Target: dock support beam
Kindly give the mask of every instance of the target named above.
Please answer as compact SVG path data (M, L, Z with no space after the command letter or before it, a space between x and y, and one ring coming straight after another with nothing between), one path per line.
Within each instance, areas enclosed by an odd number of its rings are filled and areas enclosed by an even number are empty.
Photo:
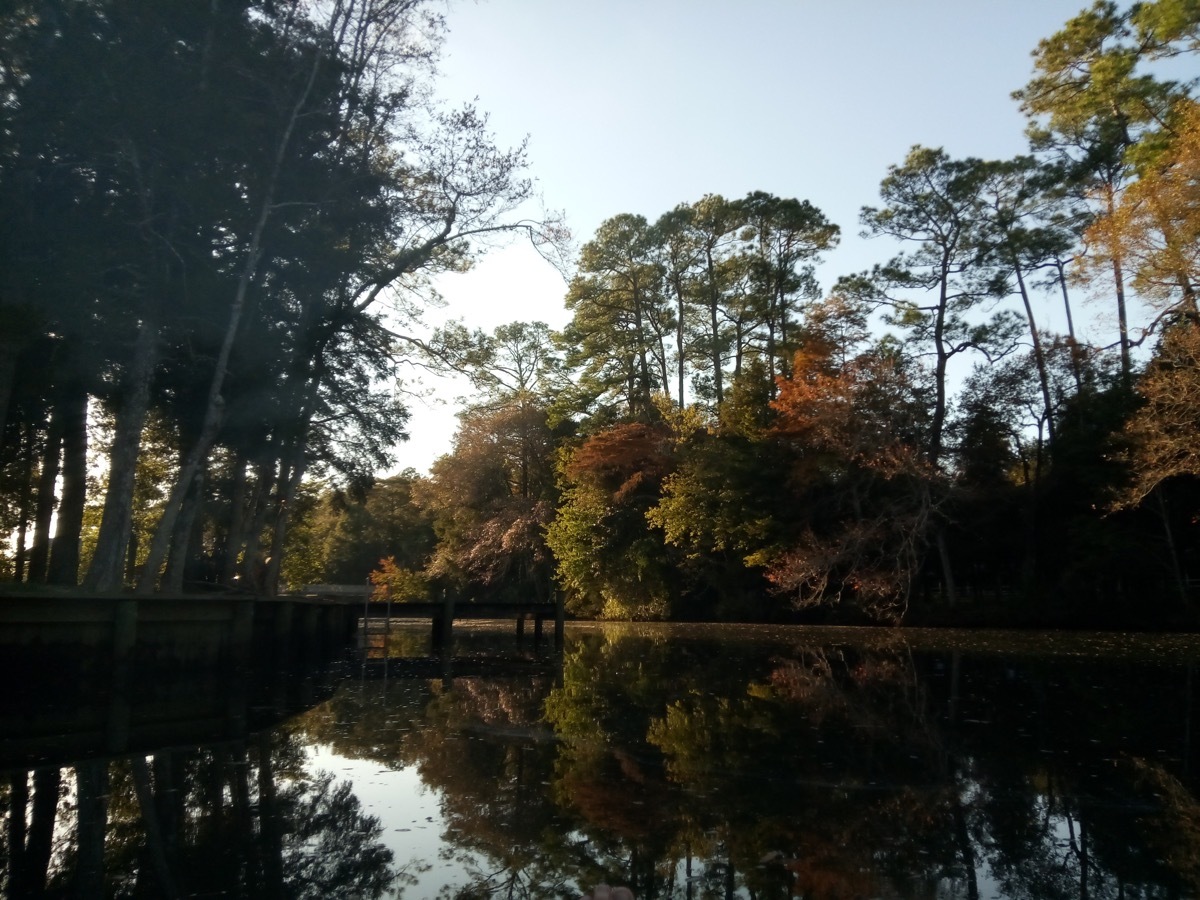
M443 595L442 611L434 616L432 624L432 643L434 648L440 648L450 644L453 636L454 602L453 596L449 590L444 590Z

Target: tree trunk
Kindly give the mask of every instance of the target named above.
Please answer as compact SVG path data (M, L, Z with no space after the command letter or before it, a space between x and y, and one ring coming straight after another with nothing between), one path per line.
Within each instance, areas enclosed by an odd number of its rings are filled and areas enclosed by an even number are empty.
M220 564L219 582L227 586L232 584L236 575L239 552L245 541L245 532L247 477L248 461L240 457L235 464L234 484L231 493L228 528L225 536L224 549Z
M272 530L271 552L267 558L264 584L265 592L268 596L275 596L278 592L283 551L290 522L291 501L295 495L295 490L303 476L303 468L301 468L288 480L285 497L278 506L274 526Z
M238 842L238 854L243 863L245 878L242 896L258 897L263 895L262 874L262 849L254 824L254 803L251 797L250 780L251 763L248 750L244 744L229 754L230 765L225 770L230 773L229 786L234 826L240 838Z
M635 416L645 416L651 407L651 382L647 357L647 343L643 316L642 299L639 292L635 289L633 300L634 312L634 326L638 345L636 362L638 383L637 392L637 407L633 412Z
M262 731L258 740L259 831L263 847L263 877L264 897L277 898L283 896L283 869L282 834L271 755L272 751L269 731Z
M1190 600L1185 576L1181 564L1165 498L1159 483L1153 491L1157 501L1158 510L1163 526L1174 578L1184 612L1190 612Z
M681 410L685 408L685 356L684 333L685 306L683 292L679 285L676 285L677 303L677 345L678 361L677 370L678 404Z
M47 582L51 584L74 586L78 583L81 535L87 495L87 415L88 397L82 383L71 381L58 401L63 423L62 493L58 509L55 535L51 543Z
M735 382L740 375L745 349L745 334L743 321L739 320L736 325L735 330L735 355L733 375Z
M27 424L23 430L24 438L24 450L21 456L20 485L18 499L18 523L14 565L14 579L18 584L26 581L28 554L28 530L32 514L33 492L32 488L34 459L33 427Z
M132 506L138 454L149 405L151 383L159 354L159 329L156 321L148 316L142 319L135 344L131 364L125 380L121 405L117 413L115 433L109 460L109 477L100 529L94 554L84 584L90 591L103 592L118 590L122 584L123 569L132 527Z
M131 529L127 545L124 565L123 580L125 584L131 584L135 581L138 571L137 561L141 545L140 536L135 529Z
M935 405L930 427L930 443L928 451L928 457L931 464L935 469L939 468L943 441L943 432L946 415L947 396L946 385L949 354L945 345L945 321L948 302L949 254L947 250L943 257L940 281L938 306L936 311L933 337L935 349Z
M1046 361L1035 320L1031 302L1025 283L1019 262L1015 258L1012 262L1024 308L1029 328L1044 406L1044 415L1046 420L1048 436L1053 446L1055 438L1055 428Z
M946 541L944 529L939 526L936 535L936 543L943 576L943 583L947 605L953 607L957 605L957 590L948 546Z
M958 844L958 851L963 867L967 888L967 894L968 900L979 900L979 890L976 869L975 854L968 830L965 812L961 797L956 795L953 805L953 823L956 843ZM959 788L955 785L956 794Z
M290 452L291 459L286 462L286 475L281 474L285 464L281 463L280 500L277 505L275 522L273 528L270 554L267 560L266 579L265 584L268 595L274 596L278 590L279 575L290 519L290 511L294 504L294 498L306 471L306 453L307 425L296 437Z
M1118 311L1122 373L1126 385L1130 385L1132 381L1132 371L1131 352L1125 294L1123 282L1123 273L1120 258L1114 257L1112 265L1114 274Z
M786 295L781 281L778 291L777 303L779 318L779 374L786 379L791 373L791 361L788 344L788 312ZM784 277L783 273L779 273L780 279Z
M21 345L21 341L10 337L0 339L0 448L2 448L9 405L13 387Z
M1132 366L1126 300L1123 275L1123 263L1120 249L1116 246L1110 246L1111 260L1118 314L1120 353L1124 383L1128 388L1132 383ZM1107 219L1111 222L1115 215L1115 188L1111 182L1105 194Z
M1054 264L1058 274L1058 281L1062 295L1068 330L1068 341L1072 371L1077 391L1082 388L1083 381L1080 360L1080 349L1075 335L1072 312L1066 278L1064 261L1055 256Z
M246 537L245 546L240 568L241 584L249 589L256 590L256 568L261 562L261 538L271 511L271 493L280 476L276 469L283 464L265 460L259 464L259 471L252 508L254 512ZM270 451L264 449L264 456Z
M1085 827L1081 818L1079 822L1079 838L1077 842L1075 828L1075 820L1069 813L1066 817L1068 828L1068 845L1079 863L1079 894L1080 900L1089 900L1089 875L1090 863L1086 838Z
M197 474L176 523L175 533L172 538L171 547L163 580L163 590L169 593L182 593L185 575L188 566L194 557L196 524L203 501L205 470L201 469Z
M773 297L767 315L767 348L766 353L768 368L768 376L771 387L769 396L774 399L776 392L775 378L777 373L776 363L777 349L775 331L774 306L775 302Z
M45 583L46 579L51 537L51 527L56 503L55 490L59 476L63 430L63 424L60 412L56 409L52 413L45 444L43 449L37 487L33 521L34 531L26 578L29 583Z
M713 370L714 392L718 409L724 401L723 386L723 374L719 334L719 317L720 297L716 281L715 266L711 247L706 247L706 257L709 292L708 307L712 342L711 353Z

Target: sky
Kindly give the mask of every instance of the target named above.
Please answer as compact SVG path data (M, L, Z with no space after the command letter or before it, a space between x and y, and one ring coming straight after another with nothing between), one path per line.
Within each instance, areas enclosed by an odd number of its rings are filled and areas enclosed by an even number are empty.
M511 147L527 137L530 169L545 209L562 210L578 244L588 241L602 220L630 212L653 220L673 207L714 192L734 199L756 190L810 201L842 228L842 241L816 271L822 286L891 257L896 248L859 237L859 210L878 201L878 187L889 165L900 164L913 144L944 148L953 157L1007 158L1026 151L1025 121L1011 95L1032 76L1031 51L1089 3L1085 0L746 0L737 3L694 0L452 0L445 11L449 28L437 91L450 107L472 102L487 114L498 144ZM566 325L564 278L526 244L491 251L472 272L440 278L438 289L448 303L430 321L454 318L485 331L516 319ZM432 398L411 401L410 440L398 450L398 466L425 471L435 458L451 449L460 384L427 381ZM1093 327L1108 327L1100 315Z

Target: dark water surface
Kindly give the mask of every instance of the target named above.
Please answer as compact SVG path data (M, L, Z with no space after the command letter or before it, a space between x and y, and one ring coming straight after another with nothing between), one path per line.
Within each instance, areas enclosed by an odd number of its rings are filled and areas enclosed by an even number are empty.
M5 896L75 897L573 897L597 882L631 885L639 898L1179 898L1200 896L1200 788L1195 713L1200 639L1188 636L850 630L754 627L568 626L565 653L514 640L510 627L459 629L453 661L353 661L328 671L287 673L286 683L234 686L159 684L121 720L135 724L126 752L106 755L31 686L20 687L25 713L7 712L0 751ZM393 641L392 653L426 657L425 631L411 630ZM113 714L104 709L75 716L111 733ZM164 725L162 709L187 710L196 710Z

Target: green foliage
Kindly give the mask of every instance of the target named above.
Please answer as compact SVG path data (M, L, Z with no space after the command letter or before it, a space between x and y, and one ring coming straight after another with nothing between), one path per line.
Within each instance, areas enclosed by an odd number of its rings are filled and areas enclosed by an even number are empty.
M561 465L562 498L556 518L547 530L547 542L557 561L559 582L568 592L568 604L572 611L611 618L658 619L672 615L679 592L679 578L673 554L668 552L659 532L650 528L645 514L658 500L661 484L673 465L674 449L669 428L633 423L598 432L565 457Z
M668 383L669 373L664 343L675 324L662 292L662 274L655 256L654 235L644 217L625 214L606 220L598 229L595 238L581 249L578 275L571 283L564 303L575 315L562 335L567 364L578 368L580 384L607 407L615 405L630 417L647 416L652 408L652 397Z
M777 446L767 437L755 440L738 433L705 435L685 449L678 467L663 483L662 499L646 513L649 523L662 530L667 543L680 548L692 556L730 553L746 561L776 541L783 523L780 486L784 473L770 464L780 459Z
M415 501L414 492L421 479L414 471L408 470L402 474L379 481L356 499L331 488L305 490L298 496L297 525L289 531L289 541L282 571L284 579L291 585L310 583L365 584L382 559L392 558L401 569L422 571L434 549L434 532L431 518Z

